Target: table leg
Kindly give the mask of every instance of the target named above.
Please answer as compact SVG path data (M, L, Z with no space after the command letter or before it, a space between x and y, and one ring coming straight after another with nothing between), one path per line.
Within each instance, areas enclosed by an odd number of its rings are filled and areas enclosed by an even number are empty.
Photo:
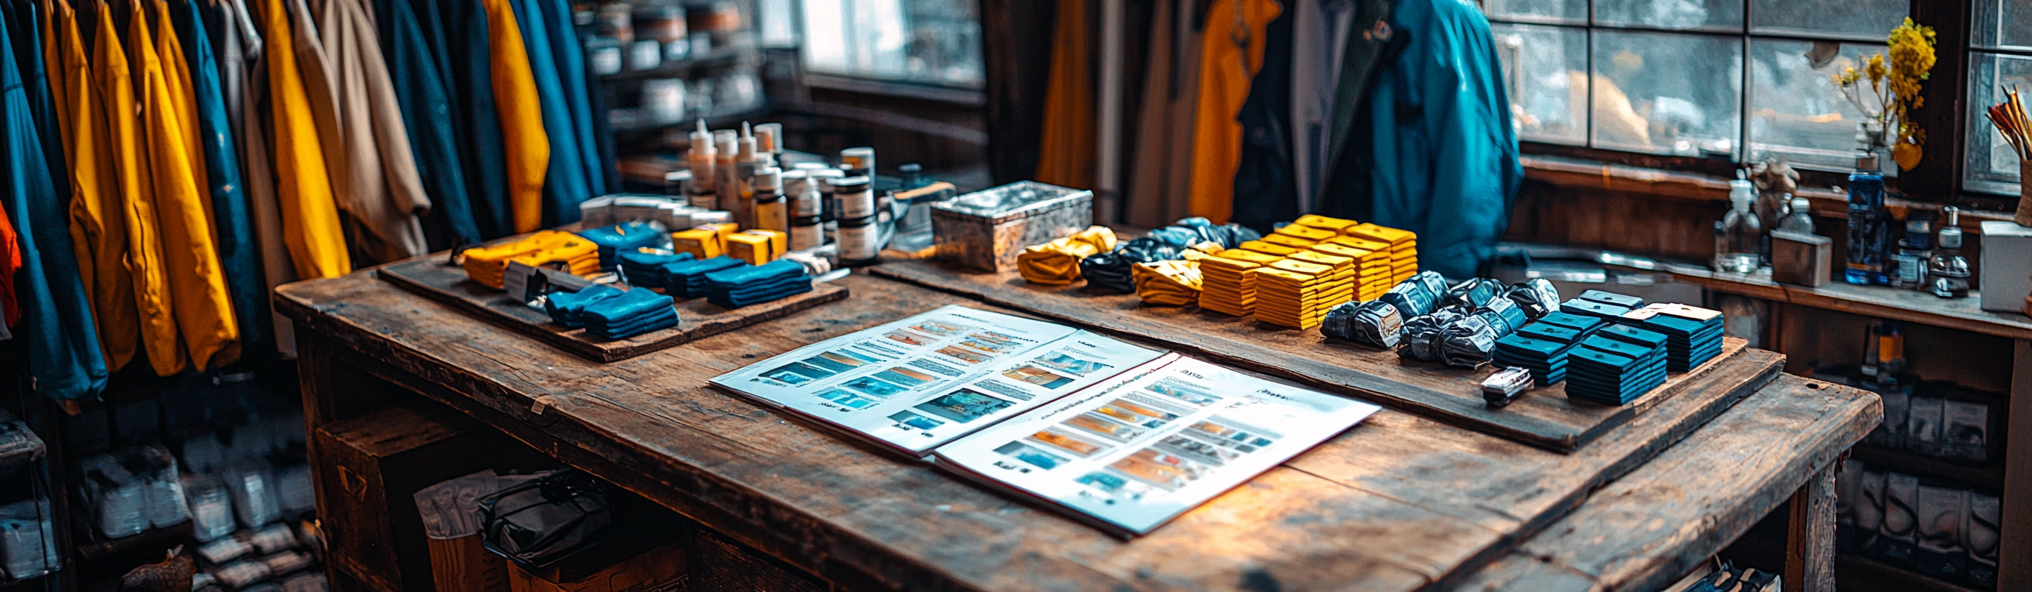
M2032 590L2032 340L2018 339L2013 342L2014 357L2008 406L2010 428L2007 432L2005 474L1998 586L1999 590Z
M1791 497L1789 508L1789 530L1787 538L1787 553L1784 580L1787 589L1808 592L1835 592L1834 553L1835 527L1835 505L1834 484L1837 464L1816 473Z

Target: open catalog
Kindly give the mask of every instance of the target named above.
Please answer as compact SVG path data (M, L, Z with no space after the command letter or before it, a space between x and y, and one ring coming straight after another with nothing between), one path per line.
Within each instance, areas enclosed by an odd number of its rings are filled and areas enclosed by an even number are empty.
M886 448L918 457L931 455L938 466L982 484L1071 510L1070 514L1118 536L1140 535L1338 434L1378 410L1377 406L1247 375L1198 360L1151 350L1069 327L958 306L948 307L802 348L712 379L714 384Z

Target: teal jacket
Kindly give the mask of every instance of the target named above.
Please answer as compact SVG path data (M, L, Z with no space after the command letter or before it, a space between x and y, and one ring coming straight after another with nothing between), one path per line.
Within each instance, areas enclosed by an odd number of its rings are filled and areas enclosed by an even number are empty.
M1322 212L1417 232L1419 265L1454 279L1471 277L1495 254L1496 244L1507 229L1512 206L1523 175L1496 48L1487 19L1471 0L1392 0L1385 30L1372 30L1371 34L1390 38L1362 106L1358 108L1319 208Z

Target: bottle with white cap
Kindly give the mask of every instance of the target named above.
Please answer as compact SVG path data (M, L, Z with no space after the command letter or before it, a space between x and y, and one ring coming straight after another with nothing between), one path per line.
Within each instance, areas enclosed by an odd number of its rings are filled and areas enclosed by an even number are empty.
M754 205L755 224L752 228L776 231L788 235L790 228L786 209L785 196L782 192L782 171L774 167L766 167L757 171L752 179L752 201Z
M690 134L691 145L687 156L689 177L684 186L685 195L690 205L710 209L717 209L717 198L715 182L716 147L712 133L707 129L704 119L697 121L697 129Z
M740 136L738 140L735 167L735 180L738 196L737 207L733 210L738 224L744 228L755 228L757 223L755 216L753 179L757 172L765 165L757 151L757 144L752 128L747 122L743 122Z
M783 127L781 123L764 123L753 126L753 130L757 140L757 150L766 161L769 166L775 166L779 168L787 168L783 163L782 156L784 149L783 144Z
M1713 261L1714 269L1719 272L1747 274L1757 273L1762 264L1764 235L1760 221L1750 207L1755 197L1754 186L1749 180L1740 178L1731 182L1731 209L1715 226L1715 253Z
M714 188L717 198L716 209L730 212L734 210L740 198L735 180L735 163L737 154L738 132L733 130L716 130L713 135L715 146Z

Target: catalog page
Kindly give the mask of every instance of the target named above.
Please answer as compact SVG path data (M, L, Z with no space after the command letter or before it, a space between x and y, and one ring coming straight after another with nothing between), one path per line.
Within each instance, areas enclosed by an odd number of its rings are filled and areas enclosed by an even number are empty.
M932 448L1087 387L1163 354L1065 326L958 306L949 306L921 315L802 348L715 378L712 383L761 401L799 413L918 457Z
M1167 356L1168 363L1152 364L942 447L933 453L940 465L987 483L998 483L1084 513L1097 523L1119 533L1141 534L1344 431L1379 409L1374 405L1247 376L1191 358Z

